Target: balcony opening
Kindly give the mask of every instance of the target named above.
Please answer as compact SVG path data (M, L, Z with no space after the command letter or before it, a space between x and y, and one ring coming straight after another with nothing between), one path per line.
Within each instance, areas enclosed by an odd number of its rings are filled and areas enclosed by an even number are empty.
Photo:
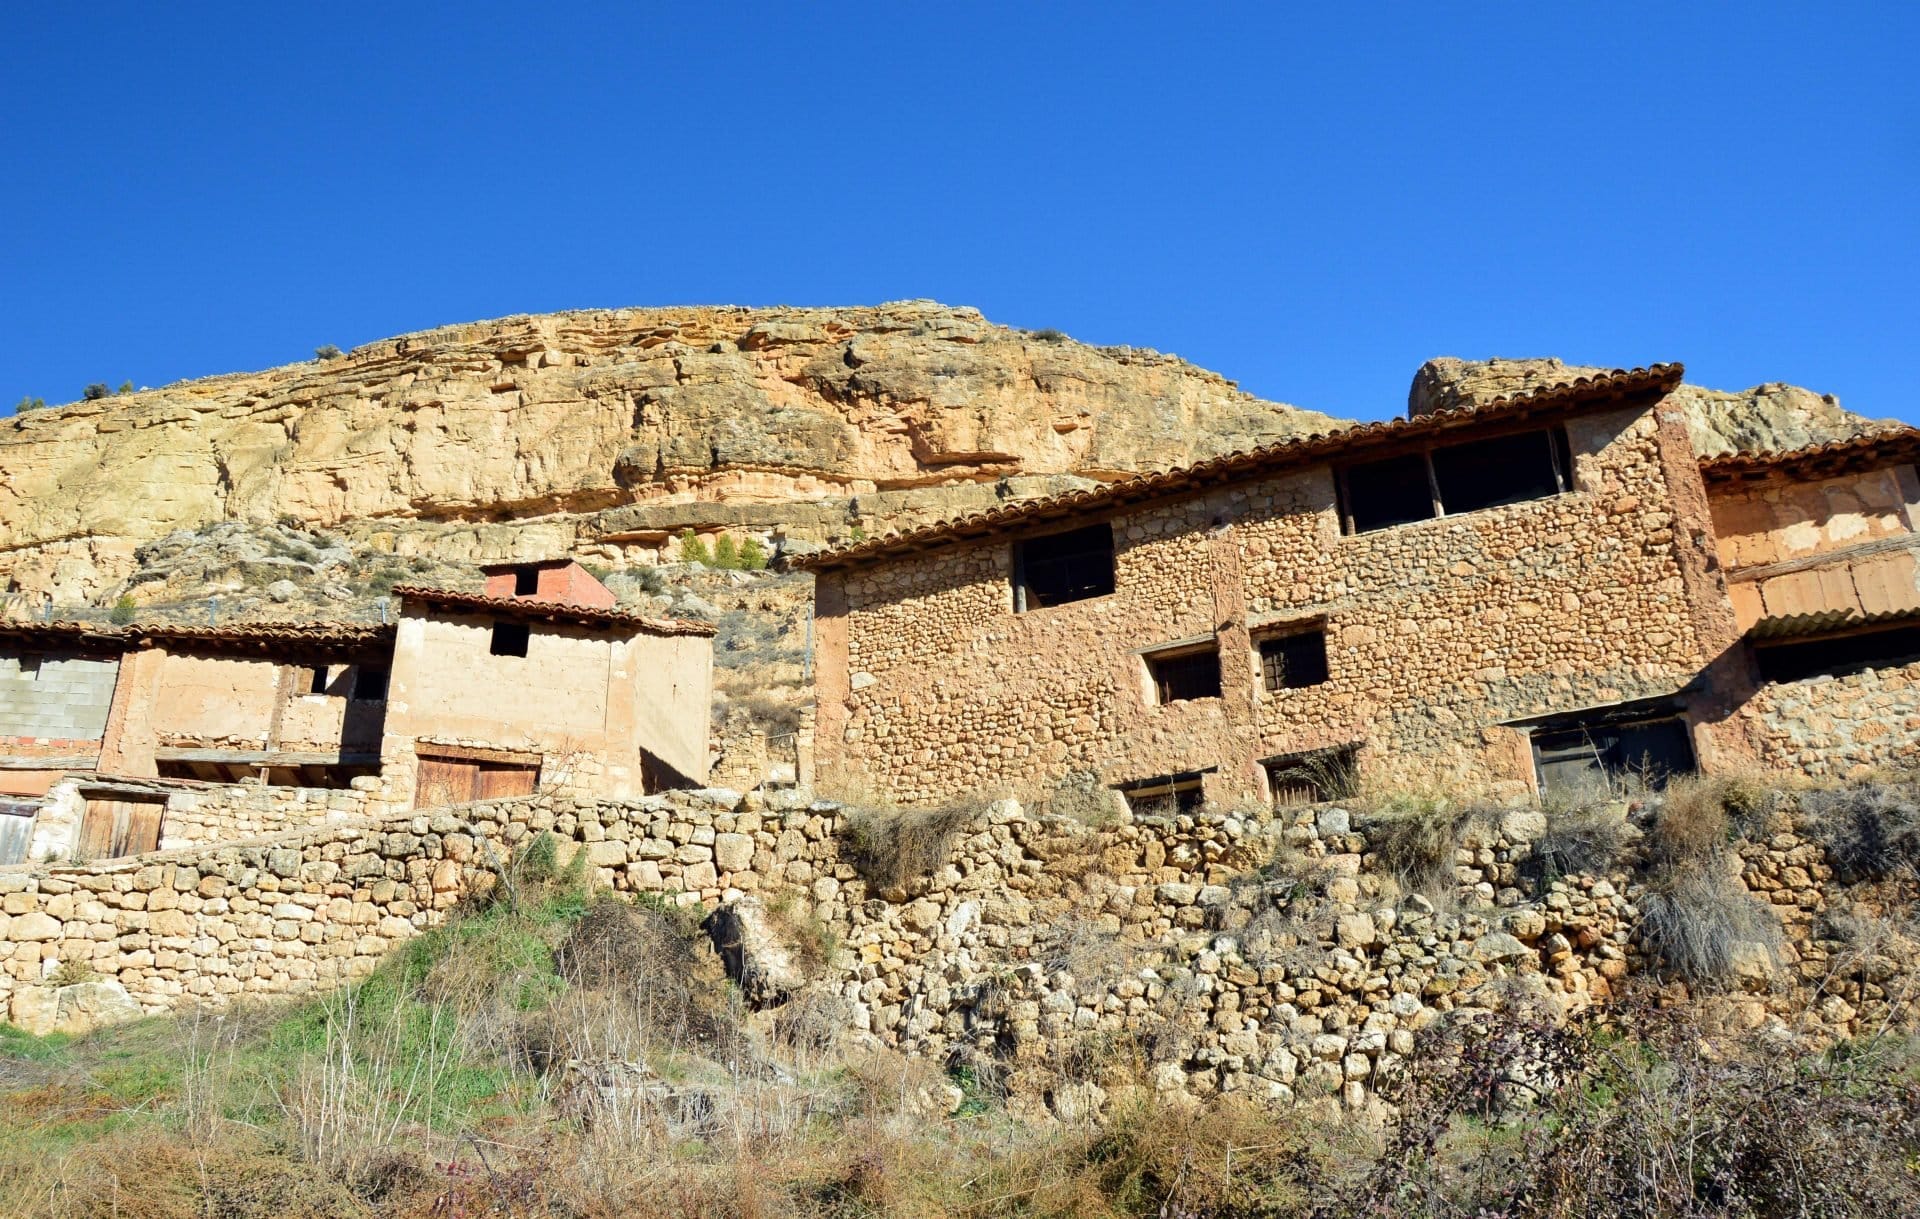
M1920 661L1920 625L1904 625L1893 628L1754 645L1754 654L1761 679L1768 682L1795 682L1826 675L1839 676L1874 669L1900 666Z
M1553 496L1571 490L1571 460L1564 429L1553 427L1430 448L1426 451L1357 464L1338 471L1343 529L1351 534Z

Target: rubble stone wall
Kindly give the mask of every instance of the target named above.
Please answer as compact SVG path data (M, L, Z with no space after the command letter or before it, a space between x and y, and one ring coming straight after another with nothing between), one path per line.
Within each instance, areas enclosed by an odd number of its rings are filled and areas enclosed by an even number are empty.
M1711 535L1690 454L1666 451L1685 442L1649 409L1624 409L1569 422L1575 489L1558 496L1347 536L1340 530L1332 469L1322 466L1115 515L1115 594L1018 614L1012 608L1008 543L963 544L821 577L821 773L905 801L928 801L956 791L1031 790L1075 771L1094 771L1107 783L1217 767L1208 791L1221 802L1258 799L1260 758L1363 742L1362 767L1392 767L1413 760L1525 791L1532 779L1523 738L1497 721L1676 692L1733 641L1723 585L1706 571ZM1216 645L1222 658L1222 696L1154 705L1142 651L1175 644ZM1266 633L1317 625L1326 631L1330 679L1318 686L1267 692L1259 678L1257 642ZM1687 470L1693 488L1669 486L1672 469Z
M1763 762L1784 769L1795 769L1818 778L1853 778L1875 768L1910 763L1920 754L1920 662L1847 674L1763 685L1739 712L1751 736L1761 744Z
M1535 851L1547 819L1530 808L1475 817L1460 832L1449 892L1410 896L1380 862L1373 830L1337 806L1305 808L1266 818L1219 813L1092 825L1064 817L1029 817L1011 800L977 809L935 872L898 890L874 891L842 851L843 809L793 792L769 799L712 790L618 801L542 795L318 827L258 840L87 866L0 870L0 999L15 1022L39 1030L70 1024L108 988L131 1014L323 990L369 972L392 947L440 921L463 897L493 888L501 865L536 832L551 832L562 864L583 852L592 878L618 891L648 891L707 906L750 899L815 915L836 940L825 974L807 985L848 1026L915 1053L972 1050L1040 1079L1086 1036L1141 1046L1159 1088L1239 1092L1274 1100L1333 1095L1358 1105L1422 1026L1453 1010L1486 1008L1523 993L1563 1016L1609 998L1642 963L1634 936L1639 884L1629 870L1541 879ZM1888 970L1867 962L1836 981L1838 952L1819 924L1838 891L1820 848L1801 835L1790 812L1775 812L1727 862L1780 917L1786 943L1771 960L1754 945L1720 1007L1741 1028L1782 1021L1819 1036L1842 1036L1888 1016ZM95 976L81 987L55 984L79 970Z

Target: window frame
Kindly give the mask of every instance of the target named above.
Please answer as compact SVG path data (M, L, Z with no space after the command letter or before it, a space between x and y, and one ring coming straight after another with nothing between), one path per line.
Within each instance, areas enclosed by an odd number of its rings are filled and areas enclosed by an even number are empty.
M1271 756L1260 760L1258 764L1267 784L1269 802L1274 809L1305 807L1312 804L1336 802L1357 798L1359 791L1359 741L1346 744ZM1308 772L1303 785L1315 788L1315 799L1281 802L1281 778L1289 772ZM1329 776L1338 784L1338 790L1323 780ZM1312 773L1317 766L1319 773Z
M1120 794L1130 813L1137 817L1169 817L1190 814L1205 809L1204 776L1209 770L1184 771L1116 784L1113 789ZM1170 798L1173 807L1164 810L1150 805L1139 808L1137 801L1156 801Z
M1224 673L1218 639L1200 643L1184 643L1145 650L1138 653L1145 670L1145 687L1152 692L1151 706L1162 706L1224 697ZM1169 696L1167 692L1168 681L1155 669L1158 664L1177 663L1211 657L1213 674L1212 693Z
M1276 697L1289 690L1310 689L1331 681L1331 663L1328 648L1328 623L1324 618L1305 621L1273 625L1252 630L1251 637L1259 687L1265 697ZM1319 676L1314 680L1295 683L1290 682L1277 686L1272 684L1268 661L1268 646L1306 638L1316 638L1319 642Z
M1117 589L1117 543L1111 518L1068 529L1017 538L1010 543L1009 575L1015 613L1020 614L1059 607L1113 595ZM1105 531L1107 570L1102 590L1042 604L1037 603L1028 579L1031 564L1026 551L1035 543L1070 537L1076 534L1091 534L1097 531ZM1061 562L1057 559L1042 562Z
M1368 460L1340 463L1333 467L1336 495L1336 508L1343 536L1356 536L1439 519L1469 515L1521 503L1534 503L1568 494L1576 489L1573 455L1563 422L1543 426L1518 426L1448 443L1429 443L1409 452L1394 453ZM1446 508L1434 459L1434 453L1538 433L1546 437L1549 461L1557 489L1553 493L1449 512ZM1417 457L1425 470L1431 512L1430 516L1358 528L1350 482L1354 470Z

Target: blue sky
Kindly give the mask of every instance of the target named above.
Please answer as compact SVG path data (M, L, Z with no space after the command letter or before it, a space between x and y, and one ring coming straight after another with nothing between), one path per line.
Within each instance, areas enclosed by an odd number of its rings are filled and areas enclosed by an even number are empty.
M0 412L24 394L67 402L89 381L149 383L276 364L418 328L534 310L680 303L843 304L922 296L981 307L995 321L1177 352L1269 397L1363 419L1400 411L1412 371L1427 356L1552 355L1606 366L1682 359L1696 382L1727 388L1780 379L1835 393L1853 410L1917 420L1920 241L1920 17L1911 5L985 5L759 6L475 4L10 4L0 32Z

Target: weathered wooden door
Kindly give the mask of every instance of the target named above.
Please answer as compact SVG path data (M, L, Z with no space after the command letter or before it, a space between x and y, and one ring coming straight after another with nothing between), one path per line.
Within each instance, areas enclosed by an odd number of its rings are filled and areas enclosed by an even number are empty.
M21 863L26 860L38 807L36 803L0 801L0 865Z
M481 763L477 769L475 799L494 799L532 794L536 784L537 768L528 765L501 763Z
M418 760L415 807L435 807L464 802L472 798L477 768L475 763L461 760L422 756Z
M165 805L163 800L107 799L88 799L82 819L76 856L83 860L113 858L158 850Z

